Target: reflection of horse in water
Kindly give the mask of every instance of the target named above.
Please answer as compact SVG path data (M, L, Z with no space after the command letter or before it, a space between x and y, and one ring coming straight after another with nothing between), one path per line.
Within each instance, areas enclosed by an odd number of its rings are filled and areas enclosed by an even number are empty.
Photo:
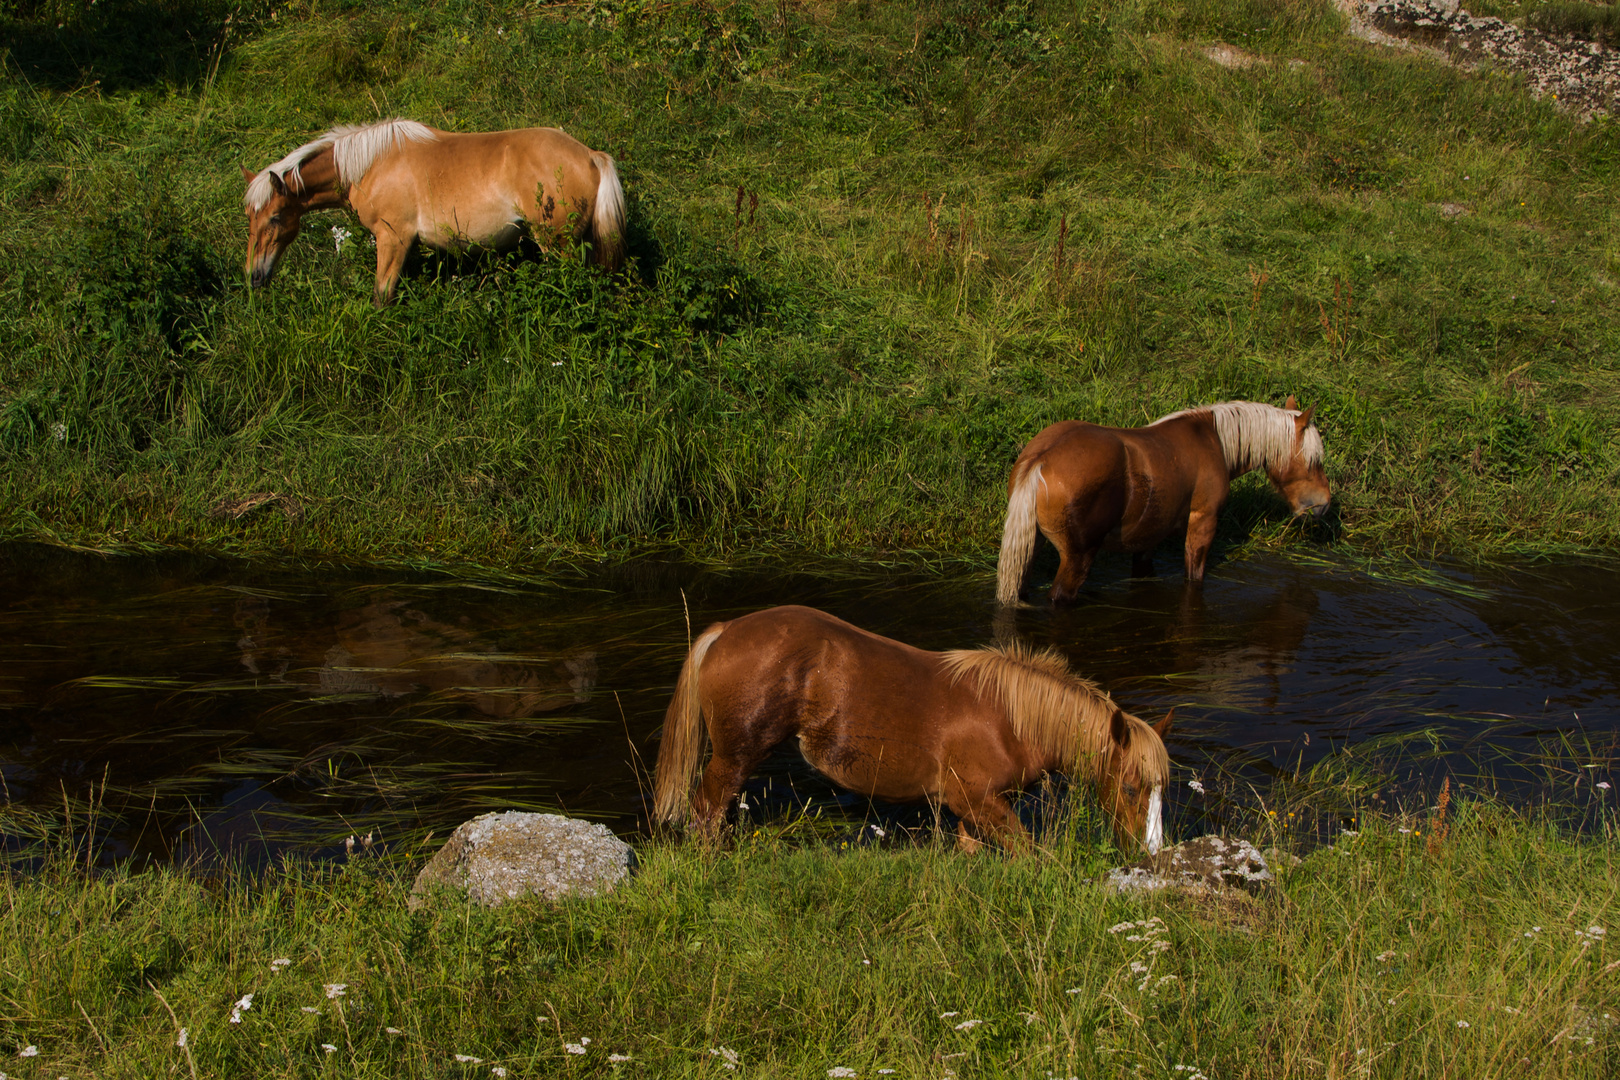
M1320 603L1315 590L1296 580L1270 593L1260 605L1246 605L1238 611L1225 610L1212 627L1206 620L1202 593L1188 589L1171 640L1176 656L1172 669L1189 673L1183 678L1208 706L1274 713L1285 696L1281 680L1291 669Z
M338 613L329 632L281 643L284 634L268 625L269 605L264 599L243 600L237 604L235 621L244 633L238 643L244 667L253 674L310 688L322 694L390 698L423 692L468 703L484 714L503 719L524 718L586 701L598 675L595 654L586 650L560 660L489 652L469 629L436 620L404 600L386 598Z

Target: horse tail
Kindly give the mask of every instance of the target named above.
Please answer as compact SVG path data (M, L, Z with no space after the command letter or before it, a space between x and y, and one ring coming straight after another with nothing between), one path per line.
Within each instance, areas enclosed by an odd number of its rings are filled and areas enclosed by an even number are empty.
M699 690L701 666L706 653L725 628L725 623L718 623L705 630L694 643L681 670L672 699L668 707L657 762L654 789L654 816L659 823L670 824L685 820L693 778L701 764L706 742L707 729L703 722Z
M617 174L614 159L605 152L592 151L590 157L598 170L600 178L596 194L593 224L593 257L595 262L611 270L617 270L623 259L626 215L623 189Z
M1018 602L1027 568L1032 558L1038 531L1036 504L1037 489L1041 482L1041 463L1036 463L1015 480L1009 498L998 565L997 584L997 599L999 604L1011 606Z

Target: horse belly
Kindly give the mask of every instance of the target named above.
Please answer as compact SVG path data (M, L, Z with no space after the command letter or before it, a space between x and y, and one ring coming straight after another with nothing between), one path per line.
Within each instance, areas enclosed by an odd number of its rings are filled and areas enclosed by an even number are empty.
M852 740L830 743L807 742L803 734L798 737L799 750L804 759L813 769L844 789L866 796L896 801L912 801L928 796L932 788L926 778L937 769L932 761L918 762L880 742L875 746L858 746Z

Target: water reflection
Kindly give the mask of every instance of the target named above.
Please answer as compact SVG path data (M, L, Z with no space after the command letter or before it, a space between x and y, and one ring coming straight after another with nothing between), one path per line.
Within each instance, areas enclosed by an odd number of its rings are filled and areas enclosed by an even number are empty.
M1594 563L1490 574L1446 573L1390 581L1341 562L1270 558L1223 564L1198 590L1178 576L1134 581L1105 559L1079 605L1060 612L1029 608L996 625L989 574L945 577L872 571L722 571L651 561L583 581L521 587L374 571L303 571L181 556L109 560L38 547L0 547L0 781L0 823L90 800L91 784L107 809L108 856L296 847L332 850L345 834L379 830L391 842L413 842L487 809L515 806L589 814L627 833L642 825L644 790L667 700L690 637L709 623L777 603L802 602L926 649L972 646L1009 632L1058 649L1145 718L1179 705L1170 751L1184 779L1224 769L1244 785L1367 746L1429 733L1466 755L1486 741L1522 748L1551 733L1613 746L1620 722L1620 625L1600 602L1620 585L1620 569ZM784 752L747 790L771 812L808 799L856 806Z
M234 623L243 633L237 644L244 669L258 677L312 689L323 695L393 698L424 692L441 699L465 701L485 715L505 719L523 718L586 702L598 676L594 651L584 650L563 659L494 653L470 630L471 616L463 614L455 626L434 618L388 590L363 606L338 611L329 630L283 632L273 622L270 601L259 596L236 601Z

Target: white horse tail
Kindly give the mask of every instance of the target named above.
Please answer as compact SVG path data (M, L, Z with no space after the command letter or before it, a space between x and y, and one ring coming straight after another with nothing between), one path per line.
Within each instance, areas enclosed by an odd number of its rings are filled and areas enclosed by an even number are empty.
M1041 482L1041 464L1037 463L1025 471L1022 478L1015 480L1009 498L998 565L997 584L997 601L1004 606L1018 603L1028 565L1032 559L1038 531L1036 504L1037 489Z
M623 259L626 216L623 189L617 174L614 159L606 152L592 151L589 156L599 171L600 180L596 195L593 225L593 261L611 270L618 268Z
M654 817L659 823L670 824L686 819L693 779L700 765L707 740L707 729L702 717L699 690L701 664L709 648L724 630L726 624L719 623L705 630L694 643L681 670L672 699L668 707L656 767L654 787Z

